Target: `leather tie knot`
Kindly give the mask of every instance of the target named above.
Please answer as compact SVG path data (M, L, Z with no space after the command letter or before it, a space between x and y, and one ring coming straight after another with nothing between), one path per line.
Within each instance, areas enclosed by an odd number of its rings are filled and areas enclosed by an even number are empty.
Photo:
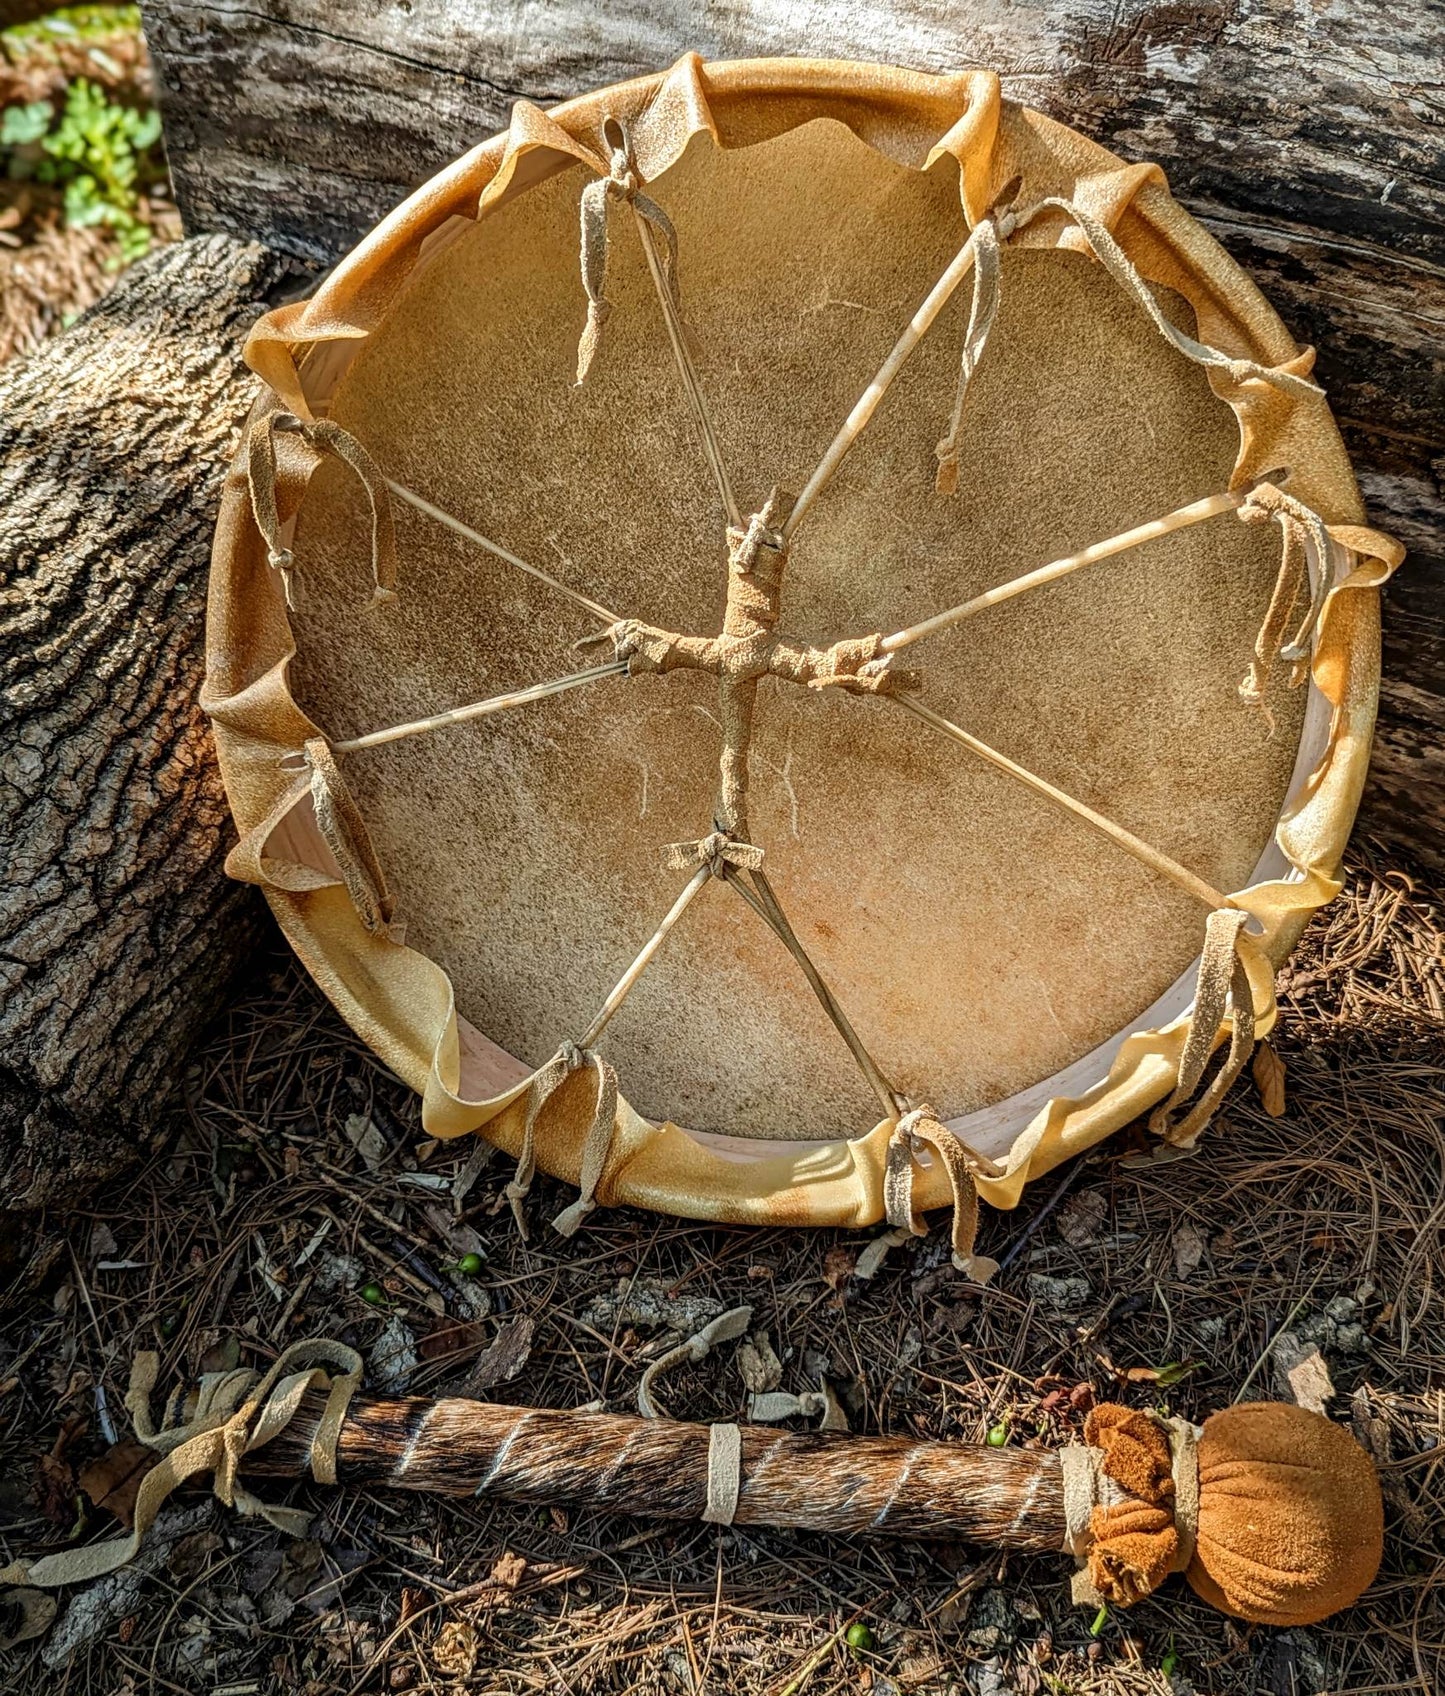
M894 1134L908 1149L910 1153L919 1153L925 1145L919 1134L919 1127L925 1123L938 1123L938 1115L933 1107L925 1104L909 1110L898 1120Z
M752 514L744 528L729 527L727 533L730 553L735 569L744 574L750 571L756 562L757 554L762 547L780 553L784 551L786 543L781 531L768 523L762 512Z
M729 866L747 870L759 870L763 861L763 850L755 845L738 840L721 831L715 831L703 839L669 844L665 851L665 862L670 870L692 871L699 866L705 866L718 878L725 877Z

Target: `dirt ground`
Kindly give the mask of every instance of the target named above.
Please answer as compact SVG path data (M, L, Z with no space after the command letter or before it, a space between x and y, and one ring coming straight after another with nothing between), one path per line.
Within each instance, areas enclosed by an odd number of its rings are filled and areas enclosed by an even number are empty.
M482 1169L455 1220L449 1187L476 1145L425 1145L414 1100L350 1034L280 952L198 1053L157 1159L62 1226L66 1245L48 1285L0 1323L0 1540L5 1558L118 1531L139 1476L122 1406L133 1352L160 1348L163 1387L237 1361L264 1367L288 1340L325 1332L367 1352L371 1381L428 1395L464 1387L510 1403L630 1409L643 1365L707 1317L746 1301L755 1311L751 1372L773 1352L785 1389L805 1389L824 1371L858 1431L1055 1445L1077 1429L1092 1395L1201 1416L1241 1395L1280 1394L1281 1332L1320 1354L1335 1392L1330 1407L1382 1461L1389 1523L1385 1570L1355 1610L1309 1631L1242 1627L1207 1609L1177 1580L1138 1608L1096 1619L1067 1605L1065 1559L982 1558L978 1550L614 1520L590 1514L266 1483L267 1496L315 1511L300 1539L222 1510L201 1488L172 1497L136 1568L66 1598L45 1633L0 1656L0 1688L18 1692L348 1696L365 1691L652 1691L824 1696L837 1692L1432 1692L1445 1664L1445 1262L1445 913L1427 886L1367 847L1357 853L1349 892L1316 924L1283 980L1284 1114L1271 1117L1256 1085L1239 1088L1192 1160L1141 1165L1142 1136L1128 1131L1031 1191L1014 1214L986 1213L981 1248L1007 1264L988 1289L971 1286L949 1267L941 1231L895 1255L868 1285L850 1276L865 1235L705 1228L633 1211L598 1212L571 1243L545 1229L562 1192L543 1181L530 1198L531 1246L512 1228L501 1160ZM739 1417L746 1392L732 1345L668 1383L670 1411L699 1419ZM862 1622L873 1647L849 1647L846 1627ZM467 1252L483 1257L475 1277L453 1270Z

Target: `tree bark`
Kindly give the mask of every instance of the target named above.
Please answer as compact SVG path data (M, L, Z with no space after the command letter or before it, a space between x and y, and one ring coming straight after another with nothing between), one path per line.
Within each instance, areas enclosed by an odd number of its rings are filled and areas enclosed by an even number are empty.
M238 356L247 323L278 299L296 264L257 244L214 236L181 244L139 264L65 336L0 372L0 855L0 1209L28 1210L60 1204L102 1181L148 1142L187 1048L260 935L256 892L225 879L221 864L233 829L198 700L203 664L203 617L210 538L221 478L255 387ZM0 1219L0 1234L15 1252L18 1234Z
M690 48L714 58L780 54L851 57L944 72L979 64L999 70L1007 93L1079 128L1125 155L1163 163L1179 197L1253 274L1298 338L1313 343L1375 521L1400 535L1413 552L1386 594L1386 685L1364 827L1445 866L1445 547L1441 546L1445 452L1445 137L1439 92L1445 0L1362 0L1331 7L1276 0L988 0L942 8L926 0L808 0L783 8L753 0L702 9L673 0L531 6L516 0L347 0L257 0L243 8L203 0L148 0L142 10L160 81L172 170L187 227L232 230L313 260L332 262L416 185L505 123L517 97L549 104L586 89L662 67Z

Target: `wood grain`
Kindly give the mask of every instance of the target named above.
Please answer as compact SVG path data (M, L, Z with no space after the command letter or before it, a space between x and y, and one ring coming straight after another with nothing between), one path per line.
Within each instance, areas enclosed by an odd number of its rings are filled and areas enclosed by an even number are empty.
M1255 276L1296 336L1320 347L1320 370L1350 442L1374 520L1407 540L1413 555L1386 595L1386 689L1363 827L1445 867L1445 554L1441 476L1445 458L1445 112L1445 0L1327 0L988 0L946 9L922 0L808 0L786 7L745 0L703 10L666 0L543 7L491 0L352 0L343 10L324 0L148 0L145 25L162 82L171 165L189 228L229 230L311 259L331 262L414 187L504 123L519 96L549 104L585 89L665 66L688 48L712 57L802 54L881 60L938 72L985 64L1001 71L1007 93L1076 126L1130 158L1159 159L1181 198Z
M358 1395L352 1402L338 1442L338 1481L343 1484L393 1487L440 1494L490 1496L516 1501L578 1505L648 1517L698 1519L705 1508L709 1427L610 1414L512 1408L456 1398L387 1400ZM734 1523L908 1539L958 1539L1001 1548L1047 1552L1062 1548L1064 1521L1062 1476L1056 1452L877 1437L834 1436L743 1426L740 1489ZM266 1446L244 1457L243 1472L297 1477L309 1470L310 1445L325 1398L313 1391L292 1423Z

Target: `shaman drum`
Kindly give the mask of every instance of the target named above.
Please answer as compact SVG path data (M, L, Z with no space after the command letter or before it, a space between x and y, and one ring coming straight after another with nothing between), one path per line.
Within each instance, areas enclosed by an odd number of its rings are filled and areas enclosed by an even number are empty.
M268 385L226 489L212 574L207 701L241 838L231 869L263 886L291 945L352 1026L421 1096L429 1134L481 1132L518 1159L517 1212L537 1165L582 1190L556 1223L570 1232L594 1204L631 1202L700 1218L918 1228L923 1209L953 1202L955 1256L972 1273L976 1194L1011 1207L1026 1181L1149 1109L1158 1135L1188 1145L1275 1016L1271 980L1311 913L1331 898L1364 773L1378 682L1378 589L1401 550L1363 524L1359 496L1312 365L1238 267L1173 201L1157 166L1125 163L1064 126L1001 99L997 80L806 60L705 64L692 55L670 70L514 120L403 204L306 300L261 320L246 355Z

